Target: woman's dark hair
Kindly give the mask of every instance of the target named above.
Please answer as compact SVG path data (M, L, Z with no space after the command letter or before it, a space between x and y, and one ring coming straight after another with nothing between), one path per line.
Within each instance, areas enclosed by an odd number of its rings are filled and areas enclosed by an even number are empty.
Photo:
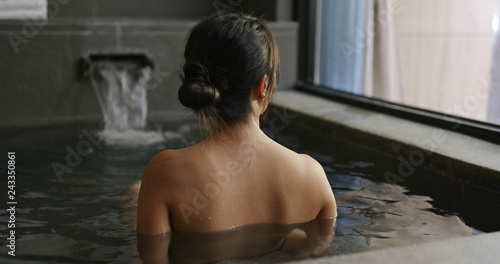
M246 121L251 111L250 104L251 91L264 75L268 75L268 103L279 82L280 70L278 49L274 38L265 20L248 15L230 13L221 15L213 15L205 19L194 27L190 32L184 53L185 61L181 77L182 85L178 92L179 100L184 106L192 108L199 116L201 126L207 136L212 136L234 124Z

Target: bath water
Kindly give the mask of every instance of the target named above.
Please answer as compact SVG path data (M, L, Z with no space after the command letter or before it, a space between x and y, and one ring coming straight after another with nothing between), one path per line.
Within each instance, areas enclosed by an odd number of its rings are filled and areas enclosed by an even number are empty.
M137 140L115 138L107 142L94 139L92 127L75 125L29 129L13 129L0 131L1 139L0 148L3 152L0 165L2 204L6 205L6 192L7 151L16 152L16 257L7 256L6 239L0 240L0 263L140 263L137 234L134 230L136 198L129 193L129 187L141 179L143 170L149 160L157 153L165 149L181 148L196 143L199 139L199 130L195 123L168 122L163 130L150 132L147 136L136 135ZM347 142L317 133L307 128L291 124L282 132L275 135L275 140L296 151L309 154L320 162L325 170L337 200L339 213L333 239L329 242L328 255L336 255L477 234L500 230L499 195L456 181L449 177L418 168L400 186L385 182L384 172L397 168L399 161L384 154ZM277 251L258 258L229 261L239 263L271 263L289 260ZM6 236L9 215L6 210L0 210L0 235ZM225 234L212 234L218 238Z

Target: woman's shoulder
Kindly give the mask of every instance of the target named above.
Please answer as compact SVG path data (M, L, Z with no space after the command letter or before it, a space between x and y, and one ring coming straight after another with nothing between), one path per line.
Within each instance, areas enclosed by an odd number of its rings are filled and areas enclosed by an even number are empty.
M149 162L146 167L144 173L143 177L147 177L160 178L164 181L168 179L171 181L176 179L180 181L181 177L178 177L180 172L184 172L189 169L196 160L199 155L198 144L192 146L184 148L178 149L172 149L164 150L155 155Z
M172 150L168 149L170 150L164 150L158 153L151 159L146 167L146 171L149 170L156 170L166 166L171 165L178 155L178 150Z
M176 165L181 162L187 158L192 158L193 153L197 151L193 150L199 146L196 145L191 146L179 149L170 149L164 150L158 153L151 159L146 168L147 169L149 167L153 169L156 168L160 168L171 167Z
M283 162L275 167L281 172L276 174L281 176L279 179L279 184L286 187L280 188L283 190L290 191L295 193L299 192L307 196L308 205L318 205L318 209L314 206L306 210L312 210L311 215L322 218L332 218L336 216L336 208L335 201L329 181L321 164L312 157L306 154L298 153L283 147L282 152L286 154L279 159ZM295 202L295 205L300 204L301 200Z
M319 177L324 177L325 173L323 168L321 164L316 160L307 154L299 154L303 162L304 166L306 170L306 174L311 175L315 175Z
M320 163L313 158L307 154L302 153L298 153L280 144L275 142L275 145L284 161L285 162L292 166L294 170L298 170L303 172L305 174L315 174L324 175L324 171Z
M305 188L309 188L318 184L323 184L326 178L325 173L321 164L309 155L301 153L298 153L294 151L276 143L276 152L270 151L267 153L271 156L268 159L284 178L283 180L288 181L293 177L294 178L293 182L299 183Z
M174 149L167 149L169 150L164 150L155 155L149 162L146 167L144 171L143 180L147 178L151 178L153 180L159 180L164 181L168 179L172 179L177 169L182 166L180 162L182 159L183 149L172 150Z
M307 154L302 153L298 153L283 146L281 146L282 156L282 160L286 163L286 167L294 171L296 176L300 177L306 182L314 184L324 184L326 177L324 170L321 164L316 160Z
M321 164L313 158L308 155L302 154L301 155L305 163L307 183L311 184L308 189L312 190L315 195L322 205L322 207L317 217L320 218L326 218L331 219L336 217L337 215L336 201L330 186L330 182L327 177L325 172Z

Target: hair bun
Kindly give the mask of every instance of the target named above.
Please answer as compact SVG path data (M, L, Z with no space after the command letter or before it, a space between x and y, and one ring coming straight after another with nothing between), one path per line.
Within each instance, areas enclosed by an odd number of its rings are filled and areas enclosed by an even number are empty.
M210 106L218 102L220 95L218 90L210 81L208 71L202 64L194 62L188 62L184 65L183 72L184 70L184 75L182 79L183 83L178 92L178 96L181 103L185 106L197 110Z
M197 82L192 83L184 83L180 88L178 93L179 101L185 106L197 110L210 106L214 104L219 100L220 96L219 92L214 86Z

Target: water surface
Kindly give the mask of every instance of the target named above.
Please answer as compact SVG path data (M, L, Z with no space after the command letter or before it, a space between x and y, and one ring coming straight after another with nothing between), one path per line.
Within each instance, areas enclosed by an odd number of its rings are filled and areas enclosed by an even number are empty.
M66 126L37 129L25 129L1 131L0 149L5 153L0 161L0 171L3 176L6 172L6 151L15 151L17 168L16 189L17 194L16 229L17 237L15 258L6 257L6 240L0 241L0 263L139 263L138 240L134 230L135 218L134 210L126 210L135 207L135 200L126 190L141 178L143 170L149 159L161 150L188 146L198 141L198 127L194 124L169 123L162 132L153 132L151 143L144 139L122 144L118 138L111 144L91 142L87 135L91 128L83 126ZM300 127L290 125L281 133L277 134L275 140L294 150L311 155L323 165L337 200L339 214L336 225L335 238L326 252L331 255L404 245L499 230L499 195L480 191L437 174L419 169L401 185L385 183L383 173L398 167L398 161L365 148L317 134ZM255 259L231 261L244 263L257 261L263 263L281 262L286 259L275 253ZM56 162L71 168L55 174L53 166ZM81 151L80 160L71 157L67 161L68 153ZM0 222L6 223L8 216L4 209L0 214ZM1 224L0 231L2 235L6 234L8 226ZM6 193L6 181L1 181L2 192ZM85 148L83 141L89 141L93 148ZM464 190L481 195L466 195ZM4 205L6 197L2 195Z

